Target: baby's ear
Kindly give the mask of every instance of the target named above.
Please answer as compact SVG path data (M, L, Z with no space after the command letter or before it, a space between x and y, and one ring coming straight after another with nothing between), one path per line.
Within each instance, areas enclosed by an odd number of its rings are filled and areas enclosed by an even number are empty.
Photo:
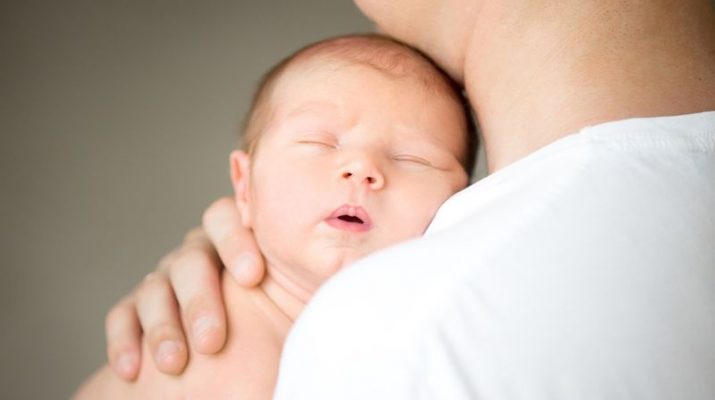
M250 188L250 167L251 161L249 155L243 151L235 150L230 155L230 161L231 179L234 190L234 197L239 214L244 227L251 228L252 224L250 216L251 215Z

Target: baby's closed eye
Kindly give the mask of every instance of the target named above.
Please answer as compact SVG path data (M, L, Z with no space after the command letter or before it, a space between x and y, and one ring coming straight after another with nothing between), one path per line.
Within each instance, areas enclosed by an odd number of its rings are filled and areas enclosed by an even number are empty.
M411 164L419 166L425 166L430 167L434 164L428 159L424 157L416 155L410 154L397 154L392 156L392 159L397 162Z
M301 136L296 139L296 143L300 145L311 146L319 148L328 149L338 149L338 141L333 135L321 133L317 133L315 134L310 134Z

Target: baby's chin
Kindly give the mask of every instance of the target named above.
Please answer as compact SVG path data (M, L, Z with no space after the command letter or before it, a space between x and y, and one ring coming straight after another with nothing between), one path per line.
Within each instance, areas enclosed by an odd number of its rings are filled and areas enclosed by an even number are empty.
M312 268L314 274L323 282L345 267L364 257L370 251L352 248L340 248L336 249L330 249L322 254L317 258L316 262Z

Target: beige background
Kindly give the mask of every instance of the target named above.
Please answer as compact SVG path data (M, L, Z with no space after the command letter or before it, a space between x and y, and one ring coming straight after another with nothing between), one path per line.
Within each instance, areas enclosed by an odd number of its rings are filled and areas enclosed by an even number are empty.
M214 198L229 192L227 158L254 85L261 73L292 50L307 43L334 34L372 29L350 0L250 1L129 0L97 1L12 0L0 2L0 242L2 270L0 278L0 399L67 399L76 386L104 361L103 317L110 306L154 266L157 259L179 241L185 231L199 222L202 209Z

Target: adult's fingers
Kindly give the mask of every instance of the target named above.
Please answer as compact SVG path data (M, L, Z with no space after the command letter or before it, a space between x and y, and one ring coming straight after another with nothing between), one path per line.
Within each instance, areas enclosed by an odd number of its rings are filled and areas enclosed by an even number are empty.
M144 282L141 282L133 292L122 299L109 311L105 319L105 331L107 346L107 353L110 365L117 376L125 380L132 381L137 378L141 367L142 353L143 329L138 315L137 292ZM157 271L147 276L167 275L169 266L177 250L175 250L166 255L160 262ZM154 297L148 296L142 296L142 302ZM173 325L177 326L181 325L177 318ZM182 336L181 331L177 335ZM176 303L172 302L169 306ZM145 278L145 282L149 280Z
M142 334L132 295L130 295L121 300L118 304L113 307L107 315L105 321L105 329L107 345L107 353L110 364L113 370L120 378L131 381L136 379L139 372L141 360L141 344Z
M168 374L179 374L185 367L188 356L187 347L177 309L178 305L166 274L159 272L155 272L146 277L137 290L136 295L136 307L140 323L145 333L147 342L158 370Z
M252 231L244 227L234 201L227 196L214 202L205 212L203 218L203 226L206 233L215 247L221 260L229 272L240 285L247 288L253 287L260 283L265 273L265 267L262 256L255 241Z
M224 345L226 338L226 320L220 281L221 263L207 235L200 229L195 229L188 234L180 251L174 258L169 272L170 280L180 306L183 320L186 325L191 340L192 348L200 353L209 354L219 351Z

